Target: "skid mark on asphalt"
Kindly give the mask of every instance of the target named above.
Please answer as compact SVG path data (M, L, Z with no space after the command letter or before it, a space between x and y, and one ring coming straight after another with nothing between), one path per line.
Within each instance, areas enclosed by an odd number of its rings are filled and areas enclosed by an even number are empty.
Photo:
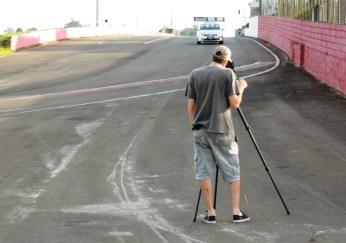
M317 190L306 183L305 183L301 181L298 182L298 181L292 179L291 182L295 183L297 187L300 187L314 197L318 199L331 207L344 214L346 214L346 212L345 210L334 203L332 201L328 200L328 197L320 194L320 193L316 191Z
M124 181L124 167L126 164L129 151L132 149L137 138L137 134L132 140L128 147L120 157L114 168L112 173L107 179L107 180L111 185L113 189L113 193L118 196L119 196L120 201L128 203L132 202L127 194L127 189L125 188ZM119 180L117 180L117 171L120 171L120 175ZM120 170L118 168L119 166Z
M37 199L45 190L43 189L39 189L30 192L26 191L27 192L19 191L11 191L9 190L5 191L5 193L4 198L13 197L15 197L20 198L21 202L26 205L25 206L19 205L17 206L7 214L7 218L11 224L13 224L18 220L22 220L26 218L30 213L34 212Z
M327 149L335 155L340 159L344 161L345 162L346 162L346 158L342 155L336 151L330 146L328 146L325 145L323 146Z
M105 120L101 119L102 120L97 120L93 122L85 124L81 124L76 127L76 132L83 138L83 142L77 145L68 145L63 147L60 152L63 155L63 159L62 159L60 164L50 172L51 176L49 177L54 178L60 174L63 170L65 170L72 160L81 147L82 147L89 143L89 137L96 129L104 124Z
M158 238L163 242L169 243L169 240L161 233L164 232L169 233L174 237L178 237L180 242L189 242L187 243L197 242L202 243L202 241L189 236L180 229L172 225L162 216L157 208L154 208L149 199L142 195L142 183L138 183L136 175L134 173L134 165L136 158L136 147L142 142L145 135L152 125L154 121L152 120L147 120L132 139L124 151L115 163L113 171L107 178L107 182L109 183L118 202L114 204L105 204L80 206L72 208L63 209L60 211L67 213L74 213L79 214L83 213L88 214L100 214L109 216L110 215L117 217L121 216L126 217L134 217L138 222L146 225L154 234ZM170 97L171 96L167 96L159 103L151 114L157 116L161 111ZM163 203L171 203L171 200L167 199ZM122 235L128 237L131 235Z
M225 232L233 233L231 234L234 235L248 242L255 242L255 243L259 242L274 243L276 238L275 236L269 233L263 232L257 232L252 230L251 232L240 232L243 231L235 227L226 227L220 231Z
M135 215L138 221L142 222L148 226L154 233L154 234L164 242L169 242L161 233L160 231L168 232L177 236L186 242L203 242L187 235L177 228L173 226L161 216L159 211L151 207L151 204L149 200L143 198L140 188L136 187L136 182L133 178L133 164L135 160L136 150L136 146L144 136L150 126L149 122L143 125L143 126L133 138L130 143L117 162L111 175L106 179L112 186L114 194L116 195L122 204L129 204L138 203L148 210L137 211ZM170 96L167 96L164 100L152 113L152 115L160 113ZM129 196L129 188L132 194L136 197L137 202L134 202ZM124 176L127 171L127 184ZM132 210L127 213L133 214Z
M46 165L49 170L49 179L45 180L42 185L39 186L35 189L30 189L24 192L19 192L13 191L5 195L10 196L15 196L19 198L22 205L17 206L7 214L7 218L11 224L15 223L19 220L23 220L28 217L31 213L35 212L36 202L43 192L45 192L44 186L48 183L54 178L58 176L62 171L66 170L68 166L72 161L79 149L88 144L90 140L90 136L94 133L96 129L103 125L106 119L101 119L89 123L85 123L79 124L76 128L76 133L83 138L83 142L79 144L75 145L69 145L63 146L60 150L58 154L56 154L56 151L53 151L54 155L51 155L52 152L50 148L50 155L44 155L44 162L49 163ZM61 158L60 163L56 165L57 158L54 158L58 155ZM39 137L44 145L46 144L40 135ZM47 144L45 147L49 147ZM39 133L38 130L35 131Z
M279 242L282 238L294 240L295 238L295 242L304 242L315 241L319 238L323 238L329 242L344 242L339 240L346 236L346 228L344 227L341 228L308 224L290 224L281 222L279 223L275 223L270 225L271 230L268 232L263 231L263 229L254 229L253 226L248 226L252 228L244 228L245 225L240 226L238 225L234 225L230 226L226 224L220 231L221 232L229 233L233 236L239 237L242 241L258 243L259 242L272 243Z
M310 241L314 241L318 238L321 237L325 239L330 238L327 236L332 235L344 235L345 238L346 234L346 228L334 229L336 228L327 227L323 227L310 224L306 224L305 226L310 228L310 229L312 233Z
M132 236L134 235L130 232L125 232L113 231L108 234L110 235L116 237L119 242L124 243L125 243L125 241L123 237L126 236Z

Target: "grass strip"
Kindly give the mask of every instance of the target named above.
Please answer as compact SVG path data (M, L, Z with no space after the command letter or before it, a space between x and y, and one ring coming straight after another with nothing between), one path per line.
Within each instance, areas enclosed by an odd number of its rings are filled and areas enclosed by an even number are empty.
M13 53L13 51L9 48L0 47L0 56L5 55L7 55Z

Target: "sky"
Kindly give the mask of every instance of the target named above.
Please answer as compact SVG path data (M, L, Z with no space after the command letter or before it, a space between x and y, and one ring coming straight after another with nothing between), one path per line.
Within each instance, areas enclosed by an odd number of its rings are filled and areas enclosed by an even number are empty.
M101 25L105 25L114 27L133 28L144 30L158 30L164 26L168 26L173 25L173 28L181 29L193 26L193 17L225 17L226 20L224 24L225 29L233 32L235 28L245 24L246 19L249 15L249 8L248 4L249 0L143 0L99 0L99 17ZM41 30L62 27L72 19L79 21L82 25L95 26L96 18L96 0L0 0L0 35L8 28L16 29L21 28L24 30L34 27ZM107 18L108 24L104 23ZM239 9L241 14L237 13Z

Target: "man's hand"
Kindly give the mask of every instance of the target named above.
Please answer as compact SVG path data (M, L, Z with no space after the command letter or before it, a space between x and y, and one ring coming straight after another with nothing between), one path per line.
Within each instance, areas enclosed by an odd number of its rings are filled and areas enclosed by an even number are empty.
M244 79L240 79L236 81L238 86L239 94L235 95L233 95L229 96L229 99L230 105L233 110L237 109L240 105L242 100L242 95L244 91L247 87L247 83Z
M247 83L244 79L241 79L237 80L237 82L238 88L240 92L240 94L242 94L245 89L246 87L247 89Z

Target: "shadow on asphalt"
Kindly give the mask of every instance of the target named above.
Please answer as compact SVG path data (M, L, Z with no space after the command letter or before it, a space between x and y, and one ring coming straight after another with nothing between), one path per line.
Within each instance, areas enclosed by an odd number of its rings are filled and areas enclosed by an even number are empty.
M277 94L297 111L299 112L301 116L318 126L323 127L327 132L346 144L346 129L340 129L346 127L346 114L345 109L346 101L346 97L327 85L318 80L302 68L298 68L289 62L287 55L273 45L261 40L257 40L272 50L275 54L279 56L281 62L278 68L262 76L255 77L256 82L251 82L251 78L249 78L252 88L248 89L247 99L251 99L260 89L262 93L268 93ZM276 97L265 96L265 103L271 98L275 102ZM259 100L256 102L260 103L263 101ZM244 102L246 106L246 98Z

